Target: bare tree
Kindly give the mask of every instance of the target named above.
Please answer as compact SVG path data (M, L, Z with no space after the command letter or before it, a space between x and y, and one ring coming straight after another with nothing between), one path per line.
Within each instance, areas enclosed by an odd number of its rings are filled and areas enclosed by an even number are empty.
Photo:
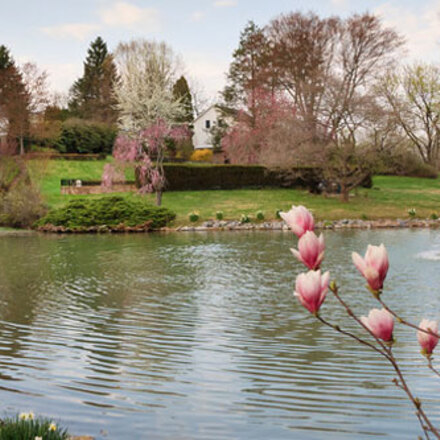
M27 62L21 68L21 72L24 84L29 98L28 101L29 123L29 134L42 137L42 135L45 131L45 123L44 118L45 114L45 110L50 103L51 99L48 83L48 75L46 71L40 70L35 63Z
M43 113L50 100L50 94L48 84L48 75L46 71L40 70L35 63L27 62L21 67L21 71L24 83L29 96L29 102L28 107L31 114Z
M322 19L316 14L310 13L306 15L298 12L280 16L273 20L266 28L266 33L270 42L272 71L276 77L279 87L290 96L312 139L316 139L320 131L319 127L323 101L328 78L331 72L335 56L335 50L338 39L341 24L339 18L333 17Z
M324 95L323 115L326 126L330 129L333 137L337 139L338 135L341 131L350 131L353 135L356 130L364 124L362 120L372 115L359 111L359 101L371 100L373 93L372 86L378 76L382 75L394 64L397 50L403 44L403 40L394 30L384 27L376 16L368 14L359 15L355 14L340 23L338 43L336 47L336 54L330 74L327 79ZM348 140L344 138L344 144ZM361 107L365 104L361 102ZM369 104L366 109L370 108Z
M397 72L390 72L381 82L378 90L384 98L400 127L419 153L421 158L426 163L437 167L440 149L440 67L430 64L415 64L403 68Z

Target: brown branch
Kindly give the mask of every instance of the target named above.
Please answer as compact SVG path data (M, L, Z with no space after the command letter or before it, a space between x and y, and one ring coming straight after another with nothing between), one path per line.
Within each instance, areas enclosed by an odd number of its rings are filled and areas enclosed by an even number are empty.
M348 315L352 318L373 336L378 344L382 347L383 351L375 347L374 349L385 357L390 362L396 373L399 379L397 382L403 390L416 409L421 426L426 436L428 431L432 433L437 439L440 439L440 433L434 426L422 408L422 404L420 400L413 395L404 377L392 352L392 347L387 345L373 334L369 328L356 316L349 306L340 296L338 292L338 287L333 281L329 287L330 290L345 309ZM331 327L338 331L338 326L334 326L330 324ZM353 339L358 339L362 342L362 339L356 337ZM348 335L352 337L351 334Z
M395 312L381 299L379 295L374 295L375 297L383 307L386 310L395 317L398 322L414 329L435 337L440 338L440 335L428 329L423 329L416 325L406 320L401 317Z
M440 373L432 364L432 360L430 356L427 356L428 363L428 367L438 376L440 377Z
M382 351L372 344L368 342L345 330L341 329L338 325L334 325L327 321L318 314L316 316L317 319L327 326L335 330L340 333L349 337L364 345L365 345L381 354L383 356L387 357L386 353Z

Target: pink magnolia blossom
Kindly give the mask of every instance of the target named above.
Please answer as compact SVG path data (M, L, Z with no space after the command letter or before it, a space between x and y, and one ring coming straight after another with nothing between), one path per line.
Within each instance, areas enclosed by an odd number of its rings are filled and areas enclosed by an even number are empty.
M299 274L296 280L296 285L294 294L299 300L302 305L313 314L316 314L325 299L328 288L330 275L329 272L325 272L321 277L321 270L316 271L311 271Z
M383 288L383 284L386 277L389 266L389 262L387 252L385 247L382 243L380 246L376 246L368 245L364 259L357 253L353 252L352 255L353 263L362 275L367 281L371 289L375 291L379 291Z
M291 209L287 213L281 212L280 215L292 231L300 238L308 231L314 231L314 220L312 214L303 206L297 206L297 207L293 205Z
M387 342L392 341L393 337L393 332L394 322L393 317L387 310L383 309L372 309L369 313L368 317L363 316L360 319L365 326L378 338L383 340Z
M422 353L429 355L431 354L438 343L439 339L438 337L431 334L428 334L419 330L417 334L418 341L422 349ZM431 321L424 319L419 323L419 328L438 334L438 323L435 321Z
M324 257L324 252L325 248L324 237L321 233L319 239L314 232L310 231L306 231L304 235L299 239L298 246L298 250L292 248L291 251L295 257L311 270L319 269L321 263Z

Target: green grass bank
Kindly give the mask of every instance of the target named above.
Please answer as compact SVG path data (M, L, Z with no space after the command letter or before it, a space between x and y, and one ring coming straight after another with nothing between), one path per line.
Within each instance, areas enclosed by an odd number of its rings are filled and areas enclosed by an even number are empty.
M199 223L209 219L214 219L216 211L223 211L225 220L239 220L242 214L248 214L254 221L257 211L264 211L266 221L275 219L277 209L288 210L292 204L302 204L313 210L318 220L336 220L344 218L357 219L385 219L408 218L408 209L415 208L417 217L425 218L434 213L440 216L440 179L433 179L387 176L374 176L372 189L360 188L353 193L349 203L341 203L337 196L314 195L299 189L281 189L277 188L197 191L180 191L164 192L163 205L178 214L174 225L189 224L188 214L193 211L198 211L200 215ZM60 195L60 178L76 178L86 180L100 179L104 165L112 160L110 159L100 161L64 161L60 160L34 161L29 162L35 178L39 183L46 201L51 208L60 206L68 201L82 196ZM127 179L133 179L133 172L127 171ZM153 203L155 197L147 195L150 199ZM123 197L133 197L130 193ZM100 197L91 195L85 197Z

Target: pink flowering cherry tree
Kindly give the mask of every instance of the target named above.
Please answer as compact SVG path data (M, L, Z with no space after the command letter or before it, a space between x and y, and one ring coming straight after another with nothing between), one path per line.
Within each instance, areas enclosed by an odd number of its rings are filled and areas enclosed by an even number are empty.
M150 193L156 193L156 205L161 206L162 194L166 184L165 172L163 165L167 149L167 142L171 140L178 142L189 137L189 131L186 125L173 126L163 119L157 119L155 122L139 132L134 136L122 134L117 137L113 151L113 155L116 161L115 165L109 163L105 166L102 178L102 185L110 190L116 176L121 176L121 173L117 171L123 169L128 165L134 166L139 184L139 191L141 194Z
M439 377L440 373L433 365L432 358L433 352L439 341L438 322L423 319L418 326L401 317L388 306L382 298L383 289L389 266L388 254L384 245L377 246L369 245L364 258L356 253L352 254L353 263L367 282L367 288L383 308L370 310L367 316L358 317L340 293L336 281L331 281L329 272L322 273L320 267L324 257L325 244L323 234L319 238L314 234L315 224L312 214L303 206L293 206L289 212L280 215L294 234L299 238L298 245L298 250L292 249L294 256L310 270L297 276L294 294L302 305L323 324L369 348L386 359L390 364L396 375L392 382L404 392L412 404L426 439L435 438L440 440L440 431L435 427L426 413L421 401L411 390L405 377L393 352L395 322L409 327L417 331L417 339L420 346L422 355L426 357L428 367ZM347 331L337 324L329 322L320 312L322 306L329 290L345 311L359 326L360 335ZM371 338L366 339L364 336L369 334Z

